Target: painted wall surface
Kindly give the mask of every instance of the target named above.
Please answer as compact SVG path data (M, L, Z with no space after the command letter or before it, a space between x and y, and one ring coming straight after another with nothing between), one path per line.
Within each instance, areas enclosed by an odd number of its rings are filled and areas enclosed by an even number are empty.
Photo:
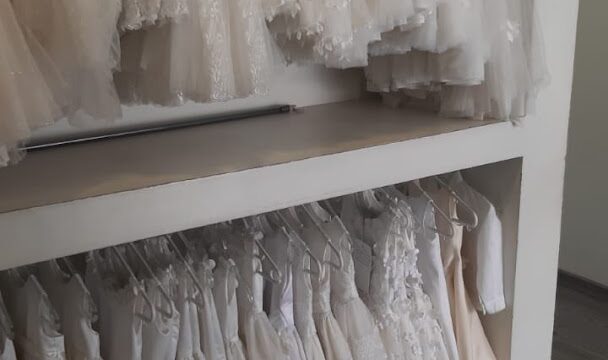
M598 283L608 286L608 233L607 229L608 205L608 105L606 99L606 84L608 84L608 41L604 38L608 32L608 23L605 18L608 13L608 1L582 0L580 4L571 115L564 201L563 228L560 255L560 268L566 271Z

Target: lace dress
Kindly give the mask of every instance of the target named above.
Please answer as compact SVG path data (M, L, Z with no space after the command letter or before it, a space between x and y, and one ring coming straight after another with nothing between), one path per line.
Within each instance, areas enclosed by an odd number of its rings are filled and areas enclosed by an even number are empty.
M413 221L413 211L406 202L400 201L398 205L401 210L396 213L396 226L394 234L397 246L396 267L396 291L397 297L396 306L410 316L406 321L406 325L402 327L411 331L404 330L404 335L412 339L418 339L413 341L417 348L411 348L413 353L420 353L424 359L448 360L449 356L443 338L441 327L429 296L424 292L421 274L418 269L418 250L415 244L415 233L412 227Z
M331 256L328 244L319 230L311 226L303 228L302 237L310 248L314 256L323 262L319 274L311 274L313 294L313 316L318 335L327 360L353 359L348 342L332 312L330 303L331 289L330 278L331 280L331 271L328 262Z
M197 292L192 280L184 268L178 266L176 272L178 287L175 300L176 307L180 314L180 324L178 341L177 346L176 360L203 360L205 359L200 342L200 331L198 319L198 308L194 300Z
M303 269L310 267L310 259L307 257L302 249L294 248L294 258L292 267L293 279L294 305L294 317L295 325L301 339L307 360L325 360L325 356L316 329L313 316L313 292L310 274Z
M199 295L202 301L203 307L199 312L199 324L202 350L205 355L206 360L226 360L225 346L218 316L212 291L214 284L213 274L212 272L216 262L210 259L204 259L198 266L197 273L199 281L203 289L203 293Z
M435 227L435 218L434 209L427 199L422 196L407 196L407 202L411 207L415 217L425 228L415 235L416 248L419 250L417 263L423 283L423 290L429 297L441 328L444 342L450 360L458 360L458 353L452 320L449 300L446 282L443 270L443 264L441 259L439 234L429 229Z
M237 288L237 296L239 316L239 330L242 334L247 352L247 359L268 359L287 360L287 349L284 348L277 333L270 322L266 314L263 310L263 296L264 280L261 274L257 272L261 270L262 264L258 257L260 251L252 240L245 237L250 235L245 235L239 242L243 249L243 253L239 254L235 259L245 284ZM250 298L247 288L251 290L251 294L253 298Z
M284 347L288 352L288 358L291 360L305 360L306 356L302 342L295 327L294 312L294 298L292 268L294 246L290 242L292 241L282 232L279 231L265 238L266 248L271 258L274 258L282 273L282 278L280 283L274 283L270 284L270 302L269 319L276 331Z
M245 360L245 350L241 341L238 335L238 311L236 293L238 282L236 275L236 265L230 260L221 257L214 272L214 286L213 291L216 307L226 349L226 360Z

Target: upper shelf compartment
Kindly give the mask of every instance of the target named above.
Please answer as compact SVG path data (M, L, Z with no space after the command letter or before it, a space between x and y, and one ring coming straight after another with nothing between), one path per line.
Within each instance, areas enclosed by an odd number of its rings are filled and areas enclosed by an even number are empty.
M521 131L510 124L440 118L430 113L386 107L377 101L365 100L306 107L289 114L269 116L57 148L30 153L19 165L0 170L0 269L61 256L239 217L433 174L517 157Z

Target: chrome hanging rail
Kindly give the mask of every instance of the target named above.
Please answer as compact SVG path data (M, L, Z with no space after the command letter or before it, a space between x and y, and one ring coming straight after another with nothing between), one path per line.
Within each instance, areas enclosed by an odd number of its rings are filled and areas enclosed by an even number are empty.
M296 110L296 105L277 105L250 110L225 114L221 114L170 123L159 124L117 130L93 135L78 136L61 138L48 141L36 141L28 142L18 150L31 151L43 150L58 147L119 138L153 133L199 126L223 122L239 120L263 116L288 113Z

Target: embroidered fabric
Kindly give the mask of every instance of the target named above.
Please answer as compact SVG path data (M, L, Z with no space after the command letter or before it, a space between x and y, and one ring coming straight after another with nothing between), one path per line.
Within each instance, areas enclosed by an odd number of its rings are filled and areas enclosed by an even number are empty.
M355 269L347 234L339 223L337 219L333 219L324 225L326 230L340 250L343 260L343 270L331 269L331 299L333 312L340 327L348 342L354 360L377 359L387 359L387 355L380 337L379 331L369 310L359 297L355 283Z

